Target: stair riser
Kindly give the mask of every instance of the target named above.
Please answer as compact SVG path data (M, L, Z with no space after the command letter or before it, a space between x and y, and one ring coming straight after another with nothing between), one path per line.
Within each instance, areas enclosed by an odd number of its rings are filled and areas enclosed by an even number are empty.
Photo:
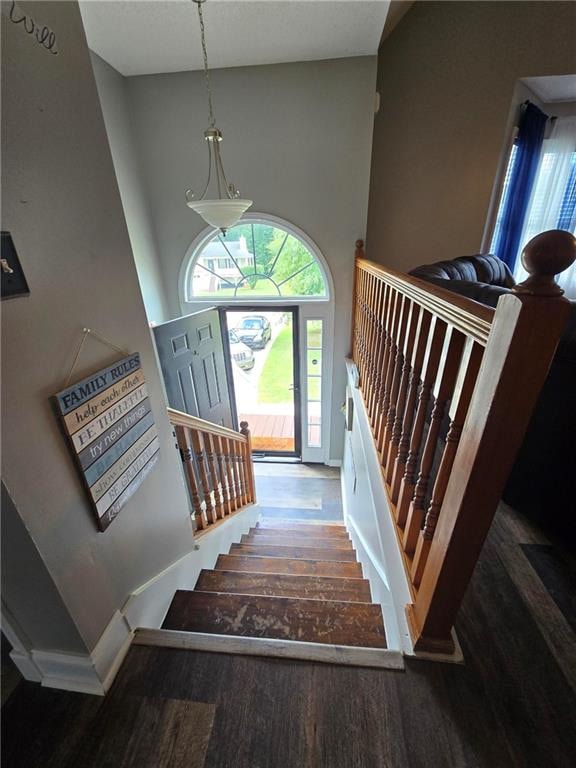
M212 570L202 570L194 589L205 592L222 592L240 594L302 598L322 600L333 600L370 603L371 599L368 581L357 579L352 580L325 577L284 575Z
M238 555L220 555L215 566L216 570L228 570L263 573L324 576L351 579L363 579L361 565L357 563L321 561L310 559L295 560L291 559Z
M265 531L276 531L274 532L286 531L287 533L299 531L308 534L313 530L315 536L349 536L347 530L344 526L315 524L295 523L286 522L280 523L275 523L271 521L261 520L256 523L256 528L250 530Z
M316 530L324 527L320 526L297 526L286 528L282 528L274 526L264 526L262 527L254 527L249 530L249 535L262 536L270 536L272 535L281 537L302 536L311 536L315 538L332 539L342 539L346 541L350 540L349 534L345 528L340 528L334 531Z
M254 536L250 534L241 536L241 544L276 546L296 546L317 547L331 549L340 549L353 551L352 543L344 539L322 539L303 536L280 537L278 536Z
M246 544L232 544L230 550L230 554L239 554L282 558L323 560L343 562L356 562L356 552L340 549L319 548L309 547L283 546L250 545Z

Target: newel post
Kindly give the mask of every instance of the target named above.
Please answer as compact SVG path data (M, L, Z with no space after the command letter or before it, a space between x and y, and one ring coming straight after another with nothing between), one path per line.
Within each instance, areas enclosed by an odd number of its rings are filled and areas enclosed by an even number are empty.
M254 471L252 455L251 435L248 423L249 422L243 421L240 424L240 433L246 437L246 441L244 457L249 487L249 501L255 503L256 501Z
M452 652L451 630L511 469L571 309L570 303L561 297L563 292L553 278L576 261L576 240L569 232L553 230L534 237L523 250L522 263L531 276L510 293L500 298L444 498L422 579L414 601L406 610L415 649L436 652Z
M354 359L355 345L355 333L357 318L357 303L358 261L365 258L364 247L364 241L361 239L357 239L355 245L355 249L353 273L353 290L352 295L351 318L350 347L349 357Z

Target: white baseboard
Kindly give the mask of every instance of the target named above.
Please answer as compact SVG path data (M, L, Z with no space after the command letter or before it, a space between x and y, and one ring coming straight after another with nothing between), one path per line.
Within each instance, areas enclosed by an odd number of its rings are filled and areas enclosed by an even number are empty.
M24 679L33 682L42 682L42 674L34 662L29 652L24 650L12 650L9 655L12 660Z
M326 461L326 465L330 467L341 467L342 465L342 460L340 459L329 459Z
M40 682L42 686L90 694L103 695L109 690L131 644L135 629L139 627L156 628L160 627L176 589L193 589L201 569L213 567L219 554L227 552L231 543L240 543L240 537L255 525L260 516L258 505L252 505L238 512L195 541L194 549L137 589L127 600L121 610L117 610L92 651L86 654L30 649L11 628L11 618L3 606L3 628L8 634L14 648L10 656L26 680Z
M231 543L239 543L241 536L254 526L261 514L257 503L245 508L226 519L213 530L209 530L195 541L194 550L169 566L131 594L122 608L122 612L132 630L142 627L153 628L160 627L176 590L181 589L193 590L201 570L213 568L219 555L228 552Z
M41 682L42 686L97 695L104 695L110 687L121 664L131 644L133 633L125 619L120 612L116 611L91 654L78 654L36 650L14 652L18 658L17 664L25 679Z

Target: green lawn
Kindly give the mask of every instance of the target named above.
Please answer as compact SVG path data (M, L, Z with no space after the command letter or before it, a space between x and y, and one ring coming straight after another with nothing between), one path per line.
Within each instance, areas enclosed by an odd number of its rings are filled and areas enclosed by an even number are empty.
M287 388L293 383L292 327L288 326L279 333L273 343L263 368L258 385L258 400L262 403L290 403L293 399L293 392Z

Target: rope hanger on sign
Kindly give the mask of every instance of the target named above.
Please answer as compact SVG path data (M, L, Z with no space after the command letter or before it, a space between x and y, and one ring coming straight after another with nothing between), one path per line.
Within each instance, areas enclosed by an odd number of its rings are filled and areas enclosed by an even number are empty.
M130 354L127 350L116 345L106 337L96 331L86 327L82 328L82 337L77 348L73 361L63 388L67 388L71 380L74 371L88 335L91 335L107 346L124 355L128 355Z

